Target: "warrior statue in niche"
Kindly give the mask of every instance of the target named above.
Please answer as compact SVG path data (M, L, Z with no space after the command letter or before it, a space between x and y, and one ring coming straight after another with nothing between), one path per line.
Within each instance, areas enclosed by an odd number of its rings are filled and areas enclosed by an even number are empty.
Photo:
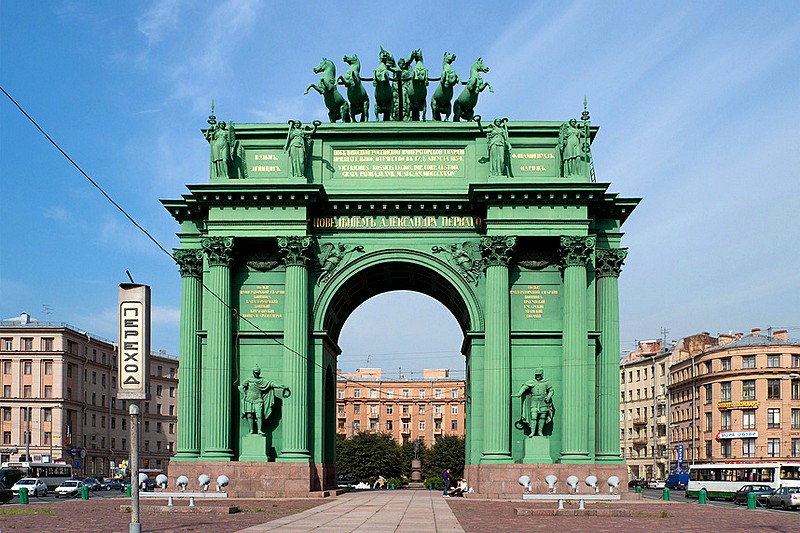
M257 364L252 372L252 376L246 378L239 387L242 418L247 420L251 434L259 434L264 435L264 424L269 418L274 407L276 390L280 390L282 398L287 398L291 395L289 388L261 377L261 369Z
M553 393L553 388L550 382L544 378L544 372L542 368L536 368L534 372L534 378L526 381L515 395L521 398L522 418L514 425L518 427L526 425L530 427L530 437L543 435L544 427L553 420L554 406L552 401Z

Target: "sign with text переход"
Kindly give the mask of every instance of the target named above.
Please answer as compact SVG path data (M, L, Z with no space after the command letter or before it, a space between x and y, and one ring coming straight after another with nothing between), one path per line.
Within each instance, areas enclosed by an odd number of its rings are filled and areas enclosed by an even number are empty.
M129 400L148 400L148 394L150 339L150 286L131 283L124 283L119 285L118 293L119 311L119 342L118 387L117 398Z

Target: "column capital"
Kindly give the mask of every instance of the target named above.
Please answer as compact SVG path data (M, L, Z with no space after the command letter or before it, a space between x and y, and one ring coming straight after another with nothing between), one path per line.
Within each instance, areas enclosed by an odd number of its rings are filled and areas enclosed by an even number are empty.
M310 260L313 254L313 239L309 236L290 236L288 237L278 237L277 242L280 253L283 254L286 266L305 266Z
M178 266L179 266L181 277L200 277L202 273L203 261L203 251L200 249L174 249L173 257Z
M479 245L481 254L483 258L484 267L493 266L508 266L515 246L517 242L517 238L513 236L488 236L481 238Z
M577 266L586 266L590 259L596 243L596 238L592 236L562 236L560 239L560 250L562 267Z
M201 240L202 247L208 258L209 266L226 266L230 267L233 263L233 247L234 241L233 237L208 237Z
M612 248L610 249L597 249L596 254L596 277L619 277L625 259L627 255L627 248Z

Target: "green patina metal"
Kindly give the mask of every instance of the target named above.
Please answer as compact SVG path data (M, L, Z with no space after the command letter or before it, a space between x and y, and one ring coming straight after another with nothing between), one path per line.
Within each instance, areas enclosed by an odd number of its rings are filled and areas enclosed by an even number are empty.
M342 325L357 306L372 296L392 290L414 290L438 299L452 312L463 332L467 382L467 464L524 463L621 463L618 437L619 387L617 376L619 345L618 279L627 250L620 247L621 227L639 200L621 198L593 179L591 145L597 132L585 109L580 121L526 122L498 119L484 127L479 119L461 123L417 120L365 122L369 103L350 94L350 113L358 102L362 122L304 126L295 120L287 124L239 124L221 129L212 113L206 136L212 147L210 182L188 186L188 195L162 203L180 224L180 248L175 254L182 276L180 428L176 461L260 461L334 463L336 357ZM409 118L426 112L419 104L416 68L398 70L387 51L381 64L395 101L376 100L375 112L385 118L397 115L398 85L407 84ZM449 113L449 99L459 76L445 73L432 101L433 115ZM457 118L471 117L477 95L486 85L477 75L483 68L479 59L470 82L473 93L456 107ZM320 93L336 91L333 69L321 64ZM335 99L330 116L344 118L346 101ZM247 375L257 366L271 380L266 384ZM343 81L360 76L356 57ZM269 391L269 412L255 404ZM277 387L287 387L291 395L271 394ZM421 51L414 51L409 59L421 65ZM444 63L448 68L456 56L446 54Z

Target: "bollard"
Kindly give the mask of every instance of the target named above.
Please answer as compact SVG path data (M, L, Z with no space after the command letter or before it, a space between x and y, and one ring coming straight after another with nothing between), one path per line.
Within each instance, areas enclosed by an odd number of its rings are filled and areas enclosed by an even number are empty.
M563 499L559 499L558 502L558 510L563 510L564 508L564 501Z
M391 489L395 489L395 484L393 483L390 485Z
M174 506L173 501L173 497L169 495L168 502L167 506L171 508L172 507Z
M757 506L757 499L755 494L751 492L747 494L747 509L750 510L755 510Z
M195 506L194 497L192 496L190 496L189 506L190 508L194 508Z
M89 487L85 485L81 487L81 499L84 500L88 500L89 498Z
M668 487L664 487L662 493L662 499L665 501L670 501L670 490Z
M579 510L584 510L585 508L584 499L580 499L579 506Z
M125 496L127 497L131 497L131 485L129 484L125 486Z
M636 495L637 494L641 494L642 492L642 487L639 485L638 484L635 488Z
M27 504L29 503L29 499L28 490L27 488L21 487L19 493L19 503L22 504Z
M701 504L706 504L707 502L707 492L705 488L704 488L700 490L698 498L698 503Z

